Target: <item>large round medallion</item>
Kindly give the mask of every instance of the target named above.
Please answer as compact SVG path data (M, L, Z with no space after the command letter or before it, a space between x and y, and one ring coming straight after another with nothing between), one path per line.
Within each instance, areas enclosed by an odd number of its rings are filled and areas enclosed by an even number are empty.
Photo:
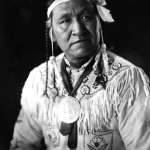
M77 99L73 97L69 96L65 97L63 97L60 102L58 108L58 112L59 120L64 122L65 123L72 123L76 121L79 117L80 113L80 105Z

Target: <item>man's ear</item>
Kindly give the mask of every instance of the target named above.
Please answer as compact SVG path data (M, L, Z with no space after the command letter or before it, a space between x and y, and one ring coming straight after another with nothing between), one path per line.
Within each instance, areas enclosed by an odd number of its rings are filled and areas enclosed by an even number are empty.
M49 31L49 36L51 40L51 41L56 42L56 39L54 34L53 33L52 26Z

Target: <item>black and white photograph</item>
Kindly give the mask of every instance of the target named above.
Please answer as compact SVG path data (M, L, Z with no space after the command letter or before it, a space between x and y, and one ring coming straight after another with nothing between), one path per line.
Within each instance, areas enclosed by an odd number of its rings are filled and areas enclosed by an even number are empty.
M117 0L10 0L6 1L2 0L0 4L0 67L1 71L0 82L0 150L150 150L150 58L150 15L148 1L132 0L121 1Z

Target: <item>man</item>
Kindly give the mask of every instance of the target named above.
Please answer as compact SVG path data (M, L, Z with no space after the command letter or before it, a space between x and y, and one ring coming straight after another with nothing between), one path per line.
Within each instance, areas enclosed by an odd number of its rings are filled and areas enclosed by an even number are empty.
M47 23L52 44L52 53L54 53L53 48L53 42L57 43L63 53L56 57L52 56L49 61L33 69L30 74L23 88L21 102L22 107L15 126L13 138L11 142L10 150L37 150L45 147L48 150L102 150L150 150L150 96L149 81L144 72L138 67L118 56L108 51L106 53L106 47L103 40L102 31L100 20L110 22L114 21L108 10L103 6L106 4L104 0L55 0L49 4L48 13L48 21Z

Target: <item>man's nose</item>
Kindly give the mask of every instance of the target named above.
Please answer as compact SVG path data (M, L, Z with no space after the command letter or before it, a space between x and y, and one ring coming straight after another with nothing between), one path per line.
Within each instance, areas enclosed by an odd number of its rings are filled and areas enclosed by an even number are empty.
M72 35L76 36L74 35L81 36L84 34L85 30L84 24L80 21L78 19L74 19L72 26Z

